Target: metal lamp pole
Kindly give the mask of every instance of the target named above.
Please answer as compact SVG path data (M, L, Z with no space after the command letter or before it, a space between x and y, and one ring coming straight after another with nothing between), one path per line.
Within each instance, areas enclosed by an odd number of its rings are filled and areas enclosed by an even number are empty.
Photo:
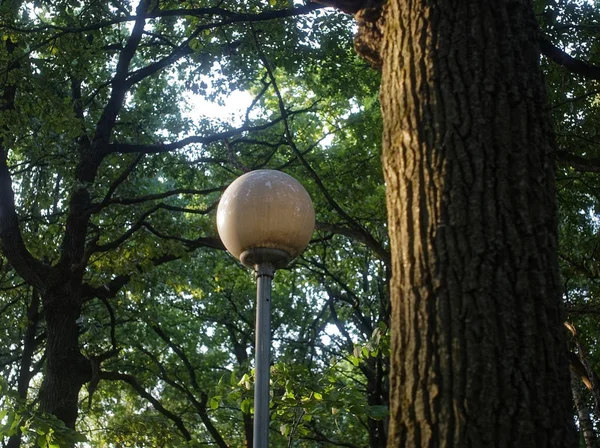
M253 267L257 284L255 339L255 378L254 401L253 448L267 448L269 439L270 377L271 319L271 293L272 281L276 269L287 265L291 256L286 252L278 249L260 248L246 250L240 255L240 259L244 265Z
M254 416L253 447L257 448L268 447L269 410L270 398L270 355L271 337L270 333L271 293L271 287L275 269L271 263L263 263L258 265L255 272L257 284L256 319L255 334L255 378L254 401Z
M270 332L271 288L275 270L284 267L304 250L310 240L314 228L315 216L310 196L299 182L287 174L273 170L258 170L245 174L234 181L224 192L217 211L217 225L220 237L227 250L246 266L254 269L257 283L255 342L254 432L253 439L253 448L268 448L269 430L270 378L270 356L271 336Z

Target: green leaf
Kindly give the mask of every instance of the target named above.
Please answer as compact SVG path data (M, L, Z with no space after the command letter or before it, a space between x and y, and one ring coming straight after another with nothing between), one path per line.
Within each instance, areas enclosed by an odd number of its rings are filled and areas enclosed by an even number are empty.
M374 406L369 406L368 411L368 415L373 419L377 420L381 420L388 416L389 414L389 410L387 406L381 405L372 405Z
M250 377L248 374L244 374L242 378L238 383L239 386L244 385L246 389L248 389L249 390L251 386Z
M362 355L364 358L368 358L369 356L369 351L366 346L363 346L361 350Z
M250 412L251 400L249 399L244 399L241 403L240 410L245 414L249 414Z

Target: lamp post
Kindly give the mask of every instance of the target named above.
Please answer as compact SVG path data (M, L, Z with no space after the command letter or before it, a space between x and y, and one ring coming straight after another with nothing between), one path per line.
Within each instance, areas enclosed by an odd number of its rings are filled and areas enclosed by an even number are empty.
M270 319L271 283L276 269L284 267L304 250L308 243L314 230L315 214L310 196L299 182L285 173L273 170L257 170L245 174L234 181L225 191L220 201L217 213L217 225L219 234L223 243L229 252L246 266L254 270L257 282L257 293L255 339L255 371L253 448L268 448L269 409L270 339Z

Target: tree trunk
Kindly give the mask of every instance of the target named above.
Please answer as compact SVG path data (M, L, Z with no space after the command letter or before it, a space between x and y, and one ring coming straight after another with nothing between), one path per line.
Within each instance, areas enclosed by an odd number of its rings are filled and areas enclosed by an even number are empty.
M40 404L41 410L52 414L64 422L67 427L74 429L78 414L78 397L81 387L91 378L91 366L89 362L81 353L79 345L79 328L77 324L81 309L81 301L76 293L69 291L62 291L58 293L48 293L43 298L44 312L47 329L46 362L46 368L40 396Z
M586 448L597 448L596 436L588 405L586 403L582 393L582 383L579 378L573 372L571 375L571 384L574 401L577 412L579 429L580 433L583 438Z
M468 0L450 2L446 0L389 0L382 12L384 22L380 52L382 67L381 103L384 120L383 163L386 177L393 272L391 291L392 308L391 413L388 444L392 447L567 447L575 444L558 269L552 132L546 112L545 89L539 65L536 22L529 0Z
M27 395L32 374L31 369L34 354L37 347L36 340L35 341L38 328L39 318L39 306L40 300L38 292L32 288L31 301L27 308L27 326L23 341L23 346L17 383L17 390L19 399L25 402L27 398ZM22 434L19 427L16 434L10 437L5 448L17 448L21 446Z
M383 367L384 361L383 356L380 352L376 358L371 357L365 360L366 366L364 371L367 381L367 404L370 406L388 406L389 391L385 388L385 373ZM369 448L385 448L387 443L386 431L387 427L385 420L368 418L367 426L369 435Z

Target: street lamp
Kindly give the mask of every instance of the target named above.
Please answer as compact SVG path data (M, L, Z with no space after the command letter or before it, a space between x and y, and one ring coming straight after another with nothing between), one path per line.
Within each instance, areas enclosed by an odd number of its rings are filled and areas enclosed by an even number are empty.
M257 170L245 174L234 181L225 191L220 201L217 213L217 225L220 238L229 252L246 266L254 269L257 282L257 296L255 338L254 434L253 439L253 448L268 448L269 410L270 338L270 305L271 283L276 269L284 267L304 250L309 242L314 229L315 217L312 201L303 186L291 176L275 170Z

